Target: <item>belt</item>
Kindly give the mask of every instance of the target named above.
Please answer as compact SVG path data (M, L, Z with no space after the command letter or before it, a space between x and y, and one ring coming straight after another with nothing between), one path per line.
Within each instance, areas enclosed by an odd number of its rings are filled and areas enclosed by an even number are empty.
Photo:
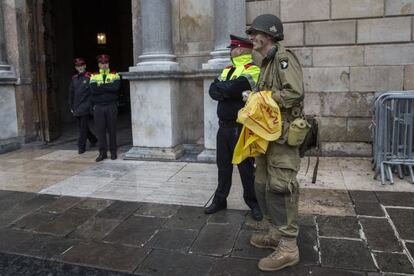
M231 128L235 127L239 127L243 126L241 124L236 122L237 121L225 121L219 120L219 126L222 127Z

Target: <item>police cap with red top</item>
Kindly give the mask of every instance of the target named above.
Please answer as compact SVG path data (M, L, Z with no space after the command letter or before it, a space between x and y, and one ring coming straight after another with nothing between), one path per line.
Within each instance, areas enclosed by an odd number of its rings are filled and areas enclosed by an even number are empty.
M109 56L105 54L100 54L102 55L98 55L96 58L99 64L100 63L108 63L110 59L110 57Z
M252 49L253 48L253 44L248 38L236 36L237 35L230 34L230 36L231 44L226 48L234 48L239 47L248 48Z
M80 57L74 59L74 64L75 66L79 66L86 65L86 63L84 59Z

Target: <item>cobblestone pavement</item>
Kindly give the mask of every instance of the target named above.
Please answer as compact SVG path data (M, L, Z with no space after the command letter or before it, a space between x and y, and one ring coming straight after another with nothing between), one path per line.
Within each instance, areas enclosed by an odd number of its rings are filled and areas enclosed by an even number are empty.
M0 194L0 275L122 275L130 273L142 275L272 275L258 271L256 266L258 259L269 254L270 250L257 249L249 245L248 239L254 231L244 224L252 220L246 210L227 210L208 216L203 214L200 207L134 202L7 191L2 190ZM299 244L301 260L299 265L273 274L278 275L380 275L379 272L413 274L414 236L414 198L413 193L349 191L354 208L355 216L302 215L300 219L300 229Z

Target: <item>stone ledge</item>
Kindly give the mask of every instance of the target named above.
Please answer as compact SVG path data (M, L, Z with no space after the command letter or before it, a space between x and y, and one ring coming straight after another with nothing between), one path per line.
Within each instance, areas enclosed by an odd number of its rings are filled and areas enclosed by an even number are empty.
M16 137L17 138L15 138L0 140L0 154L16 150L20 148L21 146L20 139Z
M129 151L125 153L124 160L140 160L144 159L157 160L176 160L180 158L184 153L184 149L182 145L177 145L177 146L169 148L146 147L141 147L133 146Z
M156 71L158 72L150 71L141 71L119 72L123 79L130 80L148 80L171 79L203 79L207 77L211 77L213 78L217 76L221 72L223 68L217 69L206 69L202 70L184 71Z

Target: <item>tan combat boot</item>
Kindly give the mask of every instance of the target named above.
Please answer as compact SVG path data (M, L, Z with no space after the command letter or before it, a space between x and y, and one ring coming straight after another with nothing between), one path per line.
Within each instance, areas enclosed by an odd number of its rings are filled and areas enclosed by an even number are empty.
M259 269L263 271L275 271L297 264L299 261L299 252L295 238L291 239L286 238L282 238L279 243L278 247L276 249L273 253L266 257L261 259L258 264Z
M255 230L268 230L270 228L270 224L269 219L268 219L264 217L262 220L258 221L246 222L245 224L246 226Z
M280 232L276 230L271 228L268 234L253 234L250 240L251 245L252 245L259 248L270 248L275 249L279 246L278 245L281 238Z

